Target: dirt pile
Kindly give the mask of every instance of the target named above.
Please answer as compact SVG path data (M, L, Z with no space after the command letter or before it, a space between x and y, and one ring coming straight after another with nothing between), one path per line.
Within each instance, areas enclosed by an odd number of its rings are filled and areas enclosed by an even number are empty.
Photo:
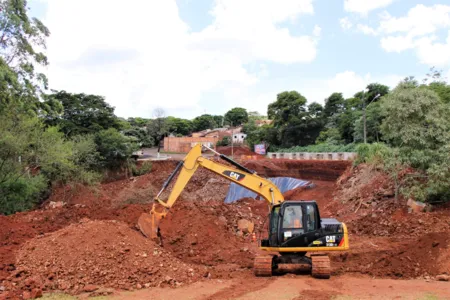
M0 281L6 278L10 272L15 271L15 257L18 250L24 242L37 236L58 230L73 223L77 223L84 218L103 220L118 220L127 223L130 227L134 227L141 213L147 212L151 209L150 205L128 205L122 208L115 209L111 209L99 206L67 205L61 208L40 210L16 214L12 216L0 216Z
M123 223L115 221L94 221L84 220L80 223L71 225L53 233L40 236L27 242L18 253L16 265L17 269L9 278L10 282L15 282L20 290L26 288L25 283L31 279L42 284L43 290L61 290L75 294L95 289L99 286L126 289L138 288L154 286L174 286L190 283L197 280L205 275L205 269L187 264L175 258L168 252Z
M338 255L334 255L332 259L336 264L336 272L355 272L380 277L407 278L412 278L432 276L450 272L450 265L449 261L450 251L450 232L442 233L428 233L416 239L403 240L398 238L394 238L389 240L383 239L373 239L367 238L364 244L357 243L358 246L349 252Z
M437 211L432 213L410 214L407 209L406 200L400 194L397 200L395 198L395 187L392 179L384 173L365 165L361 165L343 174L337 182L337 190L335 194L336 201L331 203L326 208L327 210L334 211L346 222L349 227L350 232L365 236L369 235L376 236L404 236L415 237L432 232L442 232L450 230L450 210L447 208L441 208Z
M257 245L251 242L252 235L238 230L238 221L243 219L254 223L256 233L263 226L267 212L267 204L263 201L246 199L233 204L224 204L218 201L202 202L178 202L167 216L161 223L161 232L163 239L163 247L170 250L177 257L187 262L210 266L217 266L223 264L235 264L237 268L251 268ZM224 274L212 274L219 278Z
M356 220L352 220L348 223L351 231L360 235L383 236L402 236L417 237L427 233L438 232L446 232L450 231L450 210L445 210L431 213L409 214L405 205L397 204L389 200L384 203L380 204L373 208L371 213L369 213Z

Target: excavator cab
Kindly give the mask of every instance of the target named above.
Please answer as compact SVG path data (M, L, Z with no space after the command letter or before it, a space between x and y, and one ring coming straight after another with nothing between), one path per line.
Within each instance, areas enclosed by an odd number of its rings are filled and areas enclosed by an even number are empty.
M325 253L329 251L344 251L349 249L348 236L346 225L334 219L322 218L321 219L318 206L315 201L308 201L297 200L293 201L286 201L272 207L270 214L270 218L267 239L261 239L260 249L269 252L279 252L281 255L260 255L255 258L254 269L256 276L270 276L274 273L293 272L310 272L313 277L320 278L329 278L331 274L331 270L329 257Z
M312 251L311 249L319 247L330 247L342 247L347 246L344 231L344 225L340 222L334 219L321 219L317 203L314 201L308 201L298 200L296 201L286 201L279 205L273 206L270 214L269 231L268 238L261 240L261 247L266 248L284 248L280 252L285 250L291 252L296 252L295 249L300 248L308 248L298 252Z

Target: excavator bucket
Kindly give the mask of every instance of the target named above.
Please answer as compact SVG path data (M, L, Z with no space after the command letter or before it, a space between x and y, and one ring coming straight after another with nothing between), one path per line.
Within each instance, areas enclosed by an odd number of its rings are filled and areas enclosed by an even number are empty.
M146 213L141 214L141 215L138 220L137 224L139 229L143 235L156 241L158 241L160 237L159 230L160 217L158 214L154 213L154 209L150 214Z

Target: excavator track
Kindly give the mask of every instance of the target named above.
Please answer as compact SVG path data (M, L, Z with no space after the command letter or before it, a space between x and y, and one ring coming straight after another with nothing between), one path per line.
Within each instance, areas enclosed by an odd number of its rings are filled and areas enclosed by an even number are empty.
M312 267L311 274L314 278L329 279L331 275L331 267L330 260L328 256L329 255L312 255L311 258L312 263Z
M270 276L272 275L273 257L274 256L266 255L262 255L260 256L256 256L254 262L254 271L255 275L259 277L266 276Z

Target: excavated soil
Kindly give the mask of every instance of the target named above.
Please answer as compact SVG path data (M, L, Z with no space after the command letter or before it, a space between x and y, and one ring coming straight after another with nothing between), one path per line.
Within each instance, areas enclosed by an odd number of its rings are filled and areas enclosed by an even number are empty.
M151 173L141 176L102 184L95 188L81 186L57 188L42 209L0 218L0 288L0 298L9 293L11 300L23 296L22 291L38 294L42 290L66 290L71 293L96 290L97 288L136 289L148 286L176 286L193 282L203 278L237 278L245 281L253 276L251 270L253 258L258 251L256 242L252 241L251 230L240 228L237 222L248 221L254 223L254 231L258 237L266 235L268 207L264 201L244 199L232 204L223 203L229 184L225 179L201 168L194 176L167 217L161 222L162 245L157 245L142 236L135 228L139 214L150 211L152 199L175 166L175 161L156 162ZM333 217L347 224L350 234L350 251L332 254L333 274L367 274L375 277L408 278L426 278L450 272L450 208L444 207L428 213L411 214L407 212L405 199L394 200L392 181L381 172L362 166L350 169L350 162L330 161L255 160L245 162L246 166L265 176L288 176L311 180L317 186L309 189L297 189L285 193L286 200L317 200L322 217ZM65 202L62 208L51 204ZM161 196L166 200L168 191Z
M195 264L213 266L224 264L234 264L237 268L251 268L257 244L251 242L251 234L240 230L237 225L239 220L247 220L253 222L255 226L255 232L259 232L265 220L268 209L265 202L251 199L245 199L229 206L216 201L199 203L195 202L180 202L161 223L161 234L163 238L163 246L171 251L179 258Z
M11 274L12 282L16 282L21 290L25 289L29 280L41 283L41 287L47 290L57 289L76 294L85 291L94 289L98 286L128 289L135 287L144 287L168 285L172 286L189 283L197 280L205 274L204 268L189 265L175 258L166 250L158 246L144 237L138 231L130 229L126 224L116 221L91 221L87 219L58 231L40 236L27 242L21 249L17 255L16 271Z

